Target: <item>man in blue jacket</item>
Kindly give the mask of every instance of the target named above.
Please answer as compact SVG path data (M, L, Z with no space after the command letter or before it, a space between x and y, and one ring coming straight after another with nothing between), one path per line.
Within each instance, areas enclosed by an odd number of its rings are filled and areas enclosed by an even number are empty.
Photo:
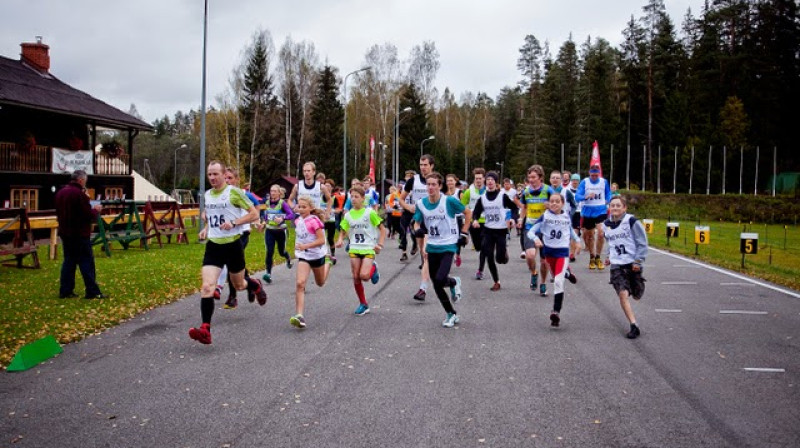
M575 195L575 201L583 203L581 211L583 233L583 237L587 251L590 253L589 269L604 269L604 265L600 258L604 242L601 226L608 214L608 203L611 197L610 184L600 176L600 165L592 164L589 171L589 177L582 180Z

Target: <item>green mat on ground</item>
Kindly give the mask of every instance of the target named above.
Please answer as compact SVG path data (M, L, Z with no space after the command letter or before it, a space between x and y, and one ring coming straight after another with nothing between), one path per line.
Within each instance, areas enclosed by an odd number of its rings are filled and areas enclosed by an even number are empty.
M63 350L58 342L52 335L48 336L23 346L15 355L13 359L7 368L8 372L17 371L23 371L31 368L49 359L58 354L62 353Z

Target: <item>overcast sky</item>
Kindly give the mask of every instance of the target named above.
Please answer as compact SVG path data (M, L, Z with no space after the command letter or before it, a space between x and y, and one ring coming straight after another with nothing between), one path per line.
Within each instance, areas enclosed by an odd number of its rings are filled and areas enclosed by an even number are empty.
M281 1L253 0L209 0L208 61L208 105L214 104L214 97L225 89L230 73L258 28L269 30L278 48L289 35L293 40L313 42L321 58L345 73L361 67L368 47L389 42L396 46L401 57L406 60L413 46L433 39L440 54L441 67L435 83L441 93L448 86L458 99L463 91L482 91L494 98L502 87L515 85L521 77L515 65L525 36L533 33L541 42L549 41L553 56L571 33L576 44L602 36L617 48L622 39L622 31L632 15L639 19L646 0L516 0L303 0ZM201 93L203 0L1 0L0 5L0 55L18 60L21 42L33 42L38 35L50 46L51 72L61 80L127 112L132 102L147 122L180 110L199 109ZM665 0L667 11L679 31L688 7L697 18L704 0Z

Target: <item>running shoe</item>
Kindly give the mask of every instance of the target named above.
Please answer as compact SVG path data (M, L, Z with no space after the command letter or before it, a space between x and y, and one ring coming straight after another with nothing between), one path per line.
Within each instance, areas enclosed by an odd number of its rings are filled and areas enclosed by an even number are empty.
M630 327L630 331L625 336L629 339L634 339L638 337L641 333L637 325L635 324L631 324Z
M260 306L264 306L266 303L268 298L265 290L261 282L257 280L253 280L257 284L258 288L254 293L256 298L257 299Z
M482 271L478 270L475 275L475 280L481 280L483 279L483 275Z
M530 289L534 291L536 290L538 283L538 273L533 273L535 274L531 274L530 285Z
M403 252L400 259L401 262L404 262L408 260L408 256L406 252Z
M455 324L459 323L459 318L456 314L452 313L448 313L446 318L443 322L443 327L447 328L451 328L455 326Z
M418 269L421 269L419 270L423 269L424 264L424 260L423 260L418 267Z
M426 292L425 290L420 288L417 293L413 296L413 299L420 301L424 301L426 297Z
M555 311L553 311L550 316L551 326L555 327L559 327L560 321L559 313Z
M461 281L460 277L454 277L455 283L456 281L455 286L451 287L451 295L454 303L458 302L462 297Z
M286 258L286 265L287 269L291 269L292 267L291 259L288 255Z
M544 297L547 296L547 285L544 283L543 283L539 285L539 289L540 295Z
M456 267L460 267L462 262L461 259L460 255L456 255L455 261L455 265Z
M490 291L499 291L501 288L501 286L499 282L495 282L493 286L490 289Z
M577 278L572 271L571 268L568 267L566 271L565 277L570 283L575 284L577 283Z
M413 247L411 251L411 256L415 256L417 254L418 250L418 248L417 247Z
M267 283L270 284L272 283L271 275L270 273L266 273L262 276L262 280Z
M223 307L225 309L235 309L238 305L238 301L235 295L231 295L224 304Z
M589 269L592 270L597 268L596 263L596 259L594 256L590 255L589 265Z
M189 333L190 338L199 342L203 344L211 344L212 342L211 334L210 329L210 324L204 323L198 328L190 328Z
M601 259L599 255L595 257L595 264L597 269L599 270L603 270L605 267L605 265Z
M372 284L377 284L380 279L380 275L378 269L378 265L379 264L375 263L373 265L374 269L370 279Z
M364 304L360 304L355 311L354 314L359 316L367 314L370 312L370 308L366 305Z
M336 265L337 261L337 260L335 256L331 256L330 258L330 262L331 260L332 265Z
M214 291L213 296L215 300L220 300L221 298L222 288L218 286L216 286Z
M301 329L306 327L306 322L302 314L298 314L296 315L291 317L290 320L290 324L296 327Z
M574 255L570 255L569 260L572 264L573 263L577 260L576 259Z
M525 259L526 257L526 255L524 251L520 253L520 259Z

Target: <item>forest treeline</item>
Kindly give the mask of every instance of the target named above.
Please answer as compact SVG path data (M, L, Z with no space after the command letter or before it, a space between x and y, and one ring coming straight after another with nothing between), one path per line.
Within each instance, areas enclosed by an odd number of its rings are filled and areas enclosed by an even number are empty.
M319 170L338 181L342 181L345 110L347 141L347 179L364 176L368 171L370 135L376 138L377 180L393 177L393 167L414 168L424 140L424 152L435 155L438 170L463 175L478 166L505 171L505 175L519 180L529 164L538 163L548 169L586 169L592 142L598 140L604 167L622 187L654 189L659 178L664 189L686 192L693 177L696 192L704 192L707 182L717 194L725 183L728 192L738 192L740 169L744 171L743 188L751 193L755 188L753 170L761 171L758 188L765 189L774 164L781 171L800 171L800 155L795 149L797 120L793 110L800 102L800 21L795 0L712 0L700 12L687 11L679 26L666 14L663 0L647 0L638 17L631 16L615 48L605 37L570 38L557 47L532 35L521 36L518 59L519 83L503 88L494 99L482 91L453 92L435 87L440 63L435 41L426 41L413 47L407 58L402 58L393 43L375 44L366 51L361 71L345 73L329 62L322 63L313 42L286 39L277 47L268 29L256 31L246 46L240 64L232 68L227 89L214 98L207 113L207 159L218 158L238 168L257 190L280 175L298 176L303 161L315 160ZM165 187L173 184L173 157L177 156L177 184L185 189L198 187L200 117L195 109L154 120L155 133L138 136L133 168L143 167L145 158L154 182ZM399 164L394 164L395 141L399 147ZM191 150L173 152L185 142Z

